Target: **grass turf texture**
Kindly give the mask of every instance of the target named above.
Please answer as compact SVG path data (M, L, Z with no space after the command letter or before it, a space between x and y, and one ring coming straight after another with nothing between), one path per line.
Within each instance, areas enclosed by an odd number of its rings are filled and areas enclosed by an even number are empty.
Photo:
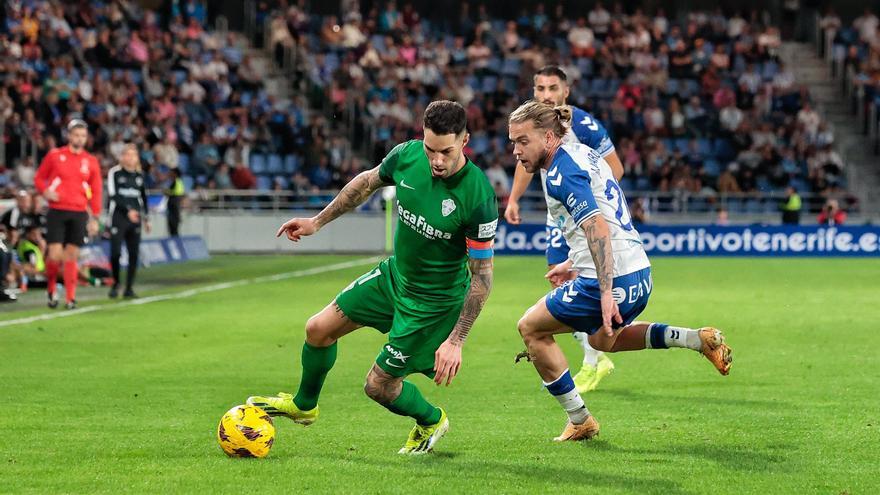
M460 493L464 492L547 493L552 487L563 493L871 493L880 487L876 461L880 436L880 402L877 391L879 333L868 315L877 308L877 260L760 259L654 259L654 293L643 319L695 326L711 324L725 330L736 358L730 377L722 377L698 354L682 349L615 354L616 371L584 399L603 426L597 441L556 445L549 440L561 431L565 418L528 363L513 364L513 356L523 348L514 326L522 311L547 290L541 257L497 259L495 289L466 346L462 372L450 388L438 388L422 376L413 379L431 401L449 411L452 429L433 455L410 459L396 455L412 422L391 414L362 395L362 380L385 339L368 328L344 338L322 395L320 421L308 429L278 418L276 444L267 460L227 459L215 442L215 427L222 413L252 394L295 390L304 321L370 265L300 278L230 289L178 300L107 310L0 329L0 404L0 493L240 492L243 486L261 493ZM192 286L336 263L356 257L222 257L208 261L144 270L142 296L180 289L162 285L176 281ZM558 337L576 370L581 358L571 336ZM0 320L44 310L15 311L2 305Z

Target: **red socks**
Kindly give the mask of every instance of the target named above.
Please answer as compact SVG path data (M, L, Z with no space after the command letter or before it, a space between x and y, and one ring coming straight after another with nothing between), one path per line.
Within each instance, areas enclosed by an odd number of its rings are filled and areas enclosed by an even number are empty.
M64 272L63 276L66 295L66 300L68 303L75 300L75 295L78 277L77 261L65 261L63 268Z
M48 259L46 261L47 290L48 293L52 294L56 292L57 286L57 277L59 270L60 262Z

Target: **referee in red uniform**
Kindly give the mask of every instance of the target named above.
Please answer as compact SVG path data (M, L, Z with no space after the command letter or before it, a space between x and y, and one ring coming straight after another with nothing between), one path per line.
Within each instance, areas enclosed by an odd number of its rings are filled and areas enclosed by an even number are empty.
M47 229L48 256L46 262L46 275L48 279L48 307L55 308L59 305L56 289L59 269L63 266L63 279L66 297L66 309L76 308L75 294L78 275L77 263L79 251L87 235L96 235L98 226L96 219L101 210L102 180L100 166L96 158L84 150L88 137L88 126L83 120L73 119L67 125L68 145L49 150L36 173L34 181L36 189L48 200Z

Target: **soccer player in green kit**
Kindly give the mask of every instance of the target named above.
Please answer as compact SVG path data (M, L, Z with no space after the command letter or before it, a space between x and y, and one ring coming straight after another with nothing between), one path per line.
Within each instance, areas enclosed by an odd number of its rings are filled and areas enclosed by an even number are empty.
M366 325L388 334L388 342L383 346L366 378L365 394L392 412L417 421L400 453L416 455L429 452L450 427L446 412L428 402L416 386L404 378L411 373L421 373L433 378L436 384L450 383L461 367L461 349L489 294L493 276L492 244L497 226L497 207L494 191L484 173L462 153L468 141L465 109L452 101L435 101L426 108L424 116L424 139L405 142L395 147L376 168L363 172L346 185L326 208L313 218L292 218L277 231L295 242L319 231L321 227L364 202L375 191L390 184L397 187L398 224L393 255L340 292L328 306L308 320L302 354L302 374L298 393L248 397L247 403L261 407L272 416L285 416L305 426L318 420L318 398L325 378L336 360L338 339Z

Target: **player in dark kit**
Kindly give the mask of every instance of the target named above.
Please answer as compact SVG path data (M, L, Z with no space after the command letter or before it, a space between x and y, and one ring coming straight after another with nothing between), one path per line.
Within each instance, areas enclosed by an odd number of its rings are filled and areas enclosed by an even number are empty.
M125 146L121 157L120 164L110 169L108 173L107 183L109 199L109 208L111 239L111 261L114 283L109 293L109 298L117 298L119 294L120 270L120 262L122 243L125 242L128 254L128 270L124 298L136 298L133 287L138 263L142 224L148 233L151 227L149 222L144 175L141 168L137 146L132 143Z
M66 296L66 309L76 308L75 294L78 275L77 261L80 249L87 235L97 234L98 224L95 218L101 211L102 180L100 166L96 158L84 150L88 137L87 123L78 119L73 119L67 125L68 145L50 150L43 160L35 176L35 187L48 201L47 228L48 258L46 264L48 307L55 309L58 304L56 289L58 273L63 263L63 278Z

